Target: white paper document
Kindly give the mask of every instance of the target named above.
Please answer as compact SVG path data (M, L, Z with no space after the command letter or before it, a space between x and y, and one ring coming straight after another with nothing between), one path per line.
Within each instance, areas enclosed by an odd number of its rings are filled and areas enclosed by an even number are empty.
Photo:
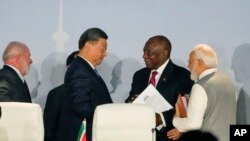
M156 113L162 113L163 111L167 111L173 108L171 105L172 104L169 104L154 86L150 84L134 101L131 103L142 104L148 105L152 107L153 107Z

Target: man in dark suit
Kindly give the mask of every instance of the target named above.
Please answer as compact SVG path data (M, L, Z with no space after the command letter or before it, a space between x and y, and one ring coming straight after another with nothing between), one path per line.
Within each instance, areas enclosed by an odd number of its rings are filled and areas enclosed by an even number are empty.
M95 67L100 64L106 55L107 45L107 40L108 36L105 32L98 28L90 28L85 31L81 36L79 40L79 54L71 64L68 68L65 77L65 81L64 81L66 89L65 102L62 112L63 112L63 118L65 118L61 121L62 127L58 130L60 130L61 136L57 138L57 140L72 141L76 141L81 124L85 118L87 122L87 131L86 129L87 137L87 141L91 141L92 135L92 125L94 113L95 108L99 105L113 102L110 96L109 92L105 83L99 74L95 71Z
M132 87L130 92L130 96L126 100L126 102L131 102L147 87L151 80L150 79L152 76L152 72L156 71L156 75L154 79L154 83L156 88L167 101L174 107L177 101L179 95L189 94L192 86L193 82L190 78L190 72L186 69L176 65L172 62L170 58L171 48L171 43L166 37L161 35L157 35L150 38L146 43L143 52L144 50L143 58L145 62L146 67L136 72L133 77ZM176 113L174 108L168 111L164 111L163 113L156 113L156 123L157 127L156 132L156 137L157 141L165 141L170 140L165 137L165 132L174 128L172 124L173 115Z
M44 117L43 115L44 120L45 138L44 140L47 141L55 141L55 137L58 136L58 128L60 128L59 122L61 119L61 109L62 105L64 102L64 96L66 92L65 86L66 85L62 84L61 85L49 91L46 102L44 112ZM75 51L69 55L66 61L66 66L68 67L73 60L75 59L79 52L80 51Z
M32 103L28 87L24 79L24 76L28 73L31 63L32 65L32 60L30 57L30 52L28 47L24 44L23 43L14 41L9 43L4 52L2 57L4 62L4 66L3 67L0 71L0 102L7 101L25 102Z

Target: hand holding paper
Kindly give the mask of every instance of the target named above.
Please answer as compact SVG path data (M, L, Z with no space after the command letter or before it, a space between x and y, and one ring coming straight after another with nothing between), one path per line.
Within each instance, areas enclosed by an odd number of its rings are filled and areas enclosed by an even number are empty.
M134 101L131 103L143 104L148 105L153 107L156 113L161 113L165 111L167 111L173 108L164 98L155 87L150 84Z

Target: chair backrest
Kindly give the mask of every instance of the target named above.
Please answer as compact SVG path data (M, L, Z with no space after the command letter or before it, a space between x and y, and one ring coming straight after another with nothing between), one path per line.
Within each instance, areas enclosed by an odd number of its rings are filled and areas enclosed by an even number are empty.
M44 130L43 121L42 110L40 106L40 105L32 103L11 102L0 102L0 104L2 111L2 116L0 119L0 141L43 141L44 139Z
M95 141L154 141L155 139L155 134L154 129L156 125L155 113L152 107L140 104L118 103L114 104L106 104L98 106L95 111L94 116L92 132L92 140Z

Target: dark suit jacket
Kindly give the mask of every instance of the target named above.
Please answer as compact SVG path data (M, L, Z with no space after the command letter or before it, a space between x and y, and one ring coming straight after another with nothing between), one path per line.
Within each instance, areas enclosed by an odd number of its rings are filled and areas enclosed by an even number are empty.
M156 87L156 88L169 103L174 107L177 100L179 94L189 94L191 90L191 88L194 82L190 79L190 72L186 69L175 65L170 59L162 74ZM148 85L148 81L150 76L151 70L147 68L144 68L134 73L132 87L130 93L130 95L126 101L132 96L136 94L140 94ZM163 112L163 116L164 116L167 127L162 129L161 131L157 131L157 141L163 141L167 140L165 135L167 131L173 128L172 121L174 113L175 115L175 110L174 109L167 111Z
M64 96L66 92L65 85L63 84L49 91L46 102L44 112L44 117L43 115L44 120L45 136L45 141L55 141L55 137L58 133L57 132L60 127L59 123L61 119L61 109L63 102L64 104L64 100L63 96Z
M16 72L10 67L6 65L4 65L4 66L0 71L0 102L7 101L25 102L31 103L31 98L29 94L29 93L25 87L23 82Z
M66 88L65 103L62 112L62 118L64 118L61 122L62 128L60 128L60 136L56 139L67 141L76 141L79 129L84 118L88 119L87 120L87 141L91 141L92 133L92 124L94 112L95 108L99 105L108 103L112 103L110 95L105 83L95 72L91 67L85 60L78 56L71 64L67 70L64 83Z

